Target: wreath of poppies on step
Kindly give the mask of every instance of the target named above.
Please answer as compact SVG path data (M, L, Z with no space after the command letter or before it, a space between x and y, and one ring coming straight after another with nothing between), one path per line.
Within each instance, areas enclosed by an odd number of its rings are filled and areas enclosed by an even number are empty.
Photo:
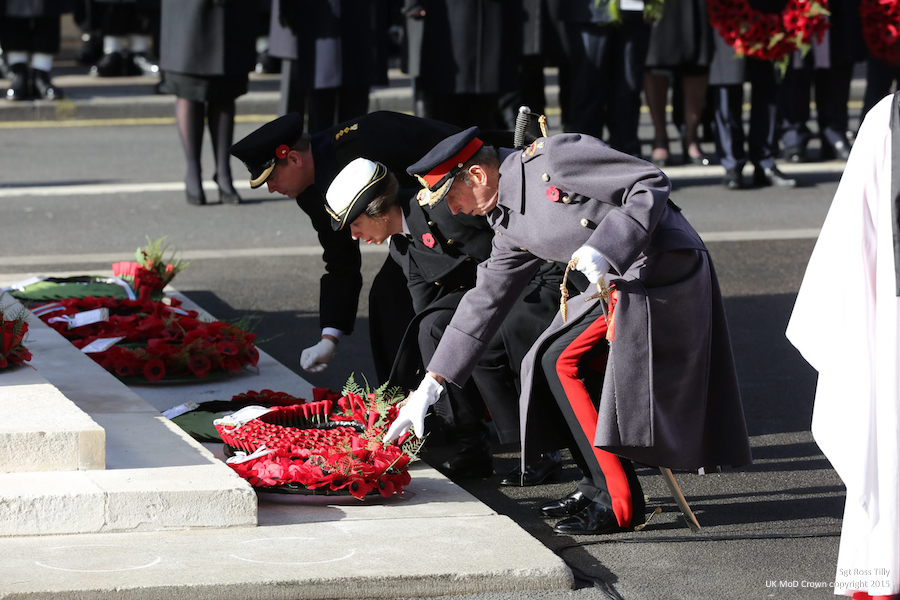
M382 444L383 436L399 412L399 403L405 396L399 388L384 385L372 392L357 385L351 375L341 395L314 389L314 402L294 398L296 404L265 409L251 406L214 422L216 429L232 456L226 462L254 487L269 491L309 494L349 494L361 500L370 493L388 497L400 493L411 480L406 466L417 457L424 441L405 433L396 444ZM277 394L283 402L286 394L263 390L258 396L262 402ZM242 402L252 401L257 393L252 391L233 398Z
M143 379L154 382L164 379L202 379L212 374L238 373L245 366L256 366L260 355L253 343L256 336L243 330L239 325L216 321L210 322L202 321L196 311L182 309L180 300L170 298L168 303L139 299L135 300L87 297L61 300L36 307L32 311L46 323L81 349L95 342L112 341L114 345L87 354L96 362L120 379ZM108 318L72 328L72 319L80 313L106 308Z
M861 0L860 9L864 39L871 54L891 67L900 67L900 3L895 0L884 1L874 0Z
M0 306L0 370L14 365L18 365L31 360L32 356L24 344L29 325L26 320L24 313L20 312L13 316L4 315L4 308Z
M766 13L753 9L747 0L708 0L707 4L710 23L729 45L733 47L738 55L779 62L782 69L786 68L789 55L798 50L804 53L809 49L814 39L819 42L829 26L827 0L789 0L781 13Z

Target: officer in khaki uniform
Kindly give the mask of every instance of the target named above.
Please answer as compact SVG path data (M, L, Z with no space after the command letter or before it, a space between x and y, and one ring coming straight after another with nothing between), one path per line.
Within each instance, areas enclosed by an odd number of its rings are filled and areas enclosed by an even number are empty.
M523 152L481 146L469 160L456 160L460 150L479 141L474 127L444 140L409 170L418 175L427 174L428 188L421 193L421 201L434 205L445 198L452 212L486 215L496 233L490 259L480 264L476 287L466 294L427 368L429 373L407 402L385 439L391 440L410 427L422 434L422 417L443 382L464 380L533 273L547 259L565 263L577 258L576 267L593 283L607 283L613 287L609 324L593 285L568 303L568 319L559 314L531 350L522 367L521 415L524 457L555 436L565 436L584 476L575 493L542 508L544 515L565 517L553 529L564 534L592 534L619 531L643 522L643 495L628 459L670 468L696 470L749 463L751 456L721 296L710 257L702 241L669 198L669 183L664 174L647 162L611 149L595 138L575 133L539 139ZM545 418L553 407L540 405L538 392L549 388L558 408L555 421Z

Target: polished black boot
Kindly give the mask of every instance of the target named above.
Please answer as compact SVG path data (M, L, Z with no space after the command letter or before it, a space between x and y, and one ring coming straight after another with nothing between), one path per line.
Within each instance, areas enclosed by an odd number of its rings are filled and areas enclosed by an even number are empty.
M50 77L50 73L39 69L32 69L34 98L49 100L59 100L65 97L63 91L52 83Z
M119 77L125 75L126 57L125 53L121 52L112 52L103 55L97 63L91 67L90 73L92 76L105 77Z
M541 484L550 478L562 465L562 456L560 450L542 454L538 460L527 465L523 476L520 465L514 469L505 477L500 481L501 485L514 486L531 486Z
M618 524L615 514L611 508L597 502L592 502L576 514L561 520L553 528L554 532L571 535L600 534L615 533L625 531Z
M592 503L591 499L584 495L580 490L576 489L574 492L561 499L543 505L540 510L541 516L552 517L565 517L577 514Z
M13 101L20 101L30 99L31 87L29 81L29 70L27 64L23 63L19 63L9 66L10 80L10 85L6 94L7 99Z

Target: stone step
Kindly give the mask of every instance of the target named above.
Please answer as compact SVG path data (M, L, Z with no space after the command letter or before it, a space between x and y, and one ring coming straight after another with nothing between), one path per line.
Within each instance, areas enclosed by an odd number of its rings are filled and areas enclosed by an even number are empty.
M33 356L30 364L48 384L46 390L55 389L105 433L105 457L90 469L75 471L20 472L0 474L0 536L61 534L243 526L255 526L257 517L256 495L248 484L202 446L165 418L152 406L37 318L31 318L27 345ZM172 397L179 398L177 387L168 389ZM9 304L9 296L4 296L3 305Z
M0 423L0 474L49 471L67 471L105 468L105 432L101 427L28 364L0 371L0 414L4 415ZM22 308L19 304L5 301L1 304L13 315ZM29 320L31 329L35 319L33 315Z

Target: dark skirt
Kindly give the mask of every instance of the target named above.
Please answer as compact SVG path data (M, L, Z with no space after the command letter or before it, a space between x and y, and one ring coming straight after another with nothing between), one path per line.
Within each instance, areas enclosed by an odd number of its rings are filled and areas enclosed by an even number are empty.
M705 0L677 0L670 2L665 2L662 17L659 21L653 24L645 66L652 69L657 68L671 69L681 67L709 67L713 52L713 31L708 19Z
M209 102L219 100L233 100L248 92L248 73L237 73L218 76L200 76L168 71L164 72L160 89L164 93L173 94L180 98L195 102Z

